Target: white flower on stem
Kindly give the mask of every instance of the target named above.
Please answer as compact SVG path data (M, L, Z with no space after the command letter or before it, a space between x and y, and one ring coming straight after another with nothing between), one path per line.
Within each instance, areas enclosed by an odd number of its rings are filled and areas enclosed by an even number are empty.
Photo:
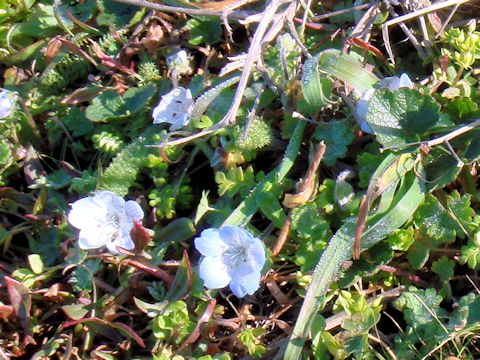
M134 201L126 201L120 197L109 191L98 191L92 196L80 199L72 204L72 208L68 216L68 221L76 228L80 229L79 238L79 246L83 249L96 249L105 246L113 255L118 255L117 246L129 250L134 249L134 244L130 234L135 221L141 221L144 215L143 211L139 205Z
M167 57L166 59L168 68L171 72L175 72L177 75L181 75L186 74L189 70L189 62L187 53L185 50L181 50L176 53Z
M366 133L373 134L372 130L366 121L366 117L368 110L368 105L369 101L372 97L376 90L376 88L370 88L365 91L361 96L356 105L355 114L358 122L362 131ZM413 83L410 79L407 74L403 74L399 77L387 77L381 80L378 88L383 89L388 89L391 93L401 88L413 88Z
M177 130L188 125L193 107L193 99L190 90L182 87L176 87L167 94L162 96L158 105L154 108L152 116L153 116L153 124L166 123L171 123L170 130L172 131Z
M252 295L258 288L261 276L261 271L265 263L265 250L261 241L257 238L253 237L250 233L238 226L224 226L218 229L207 229L202 231L201 235L194 240L196 249L203 255L199 267L199 274L207 288L216 289L222 288L229 285L231 290L237 297L241 298L248 294Z
M15 102L12 96L10 94L9 96L9 91L5 90L1 90L0 93L0 119L4 119L10 116L11 113L13 109L14 103Z

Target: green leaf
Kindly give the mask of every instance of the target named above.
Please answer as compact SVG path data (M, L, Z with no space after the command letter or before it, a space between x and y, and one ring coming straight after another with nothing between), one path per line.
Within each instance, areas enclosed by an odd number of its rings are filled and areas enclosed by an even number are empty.
M293 165L295 159L298 155L302 139L303 132L306 126L306 122L300 120L296 126L286 150L284 156L280 165L271 172L251 190L247 197L240 204L228 217L224 222L223 225L236 225L238 226L245 225L252 216L257 212L258 208L257 195L264 191L268 191L272 184L275 186L284 180L285 177Z
M124 4L113 1L107 0L98 0L98 6L100 10L100 13L97 17L97 23L100 25L119 28L123 26L128 24L134 15L139 9L137 6Z
M419 269L425 264L428 259L430 251L445 243L449 243L454 241L457 235L458 226L450 214L441 204L435 196L431 195L427 195L423 204L418 209L414 215L414 223L418 231L415 237L415 241L409 249L407 257L414 268Z
M129 189L133 184L141 168L147 164L147 155L154 153L153 149L145 146L153 143L152 132L154 128L150 128L145 131L144 135L135 140L121 151L121 152L117 154L105 171L101 180L102 188L113 192L119 196L124 196L128 193Z
M444 256L439 259L433 262L431 267L432 271L439 275L440 280L442 285L442 289L440 290L440 294L449 297L452 295L452 291L451 287L449 283L450 279L453 277L454 273L455 261Z
M74 304L70 305L66 305L61 307L62 309L69 318L73 320L79 320L85 317L89 311L89 307L85 305L81 304Z
M253 167L249 166L245 171L240 167L233 167L229 169L225 172L217 172L215 175L215 181L218 185L218 192L220 196L226 195L229 197L234 197L238 192L243 193L247 192L255 185L255 181Z
M318 261L321 253L327 244L327 240L332 236L329 224L320 216L316 203L308 203L292 210L291 218L292 220L292 229L300 239L298 241L299 245L295 255L295 263L300 266L302 272L310 271Z
M412 226L407 229L400 229L395 231L387 237L387 241L391 246L393 250L404 251L408 250L415 240L414 235L414 230Z
M357 161L359 168L359 186L362 188L366 188L368 185L372 175L377 168L385 158L388 153L380 154L374 154L367 152L361 152L357 157Z
M318 124L313 137L319 141L324 141L326 145L326 151L323 160L324 163L329 166L333 166L337 159L345 156L347 151L347 146L353 141L354 137L353 128L349 122L345 121L337 121L333 122Z
M458 165L456 160L449 151L440 146L437 146L431 150L429 154L424 158L422 162L426 175L426 182L429 192L441 188L453 182L457 177L461 169Z
M330 102L332 98L332 81L324 74L318 71L317 65L320 55L320 54L305 62L301 80L302 90L305 99L308 104L317 108L321 108Z
M450 215L440 203L434 195L429 194L425 198L423 204L419 207L414 216L414 224L421 233L427 237L439 243L449 243L454 241L456 236L456 224Z
M270 192L263 192L258 194L257 199L258 207L262 212L278 229L282 229L283 226L287 218L281 205L278 199L275 195Z
M66 116L62 117L63 122L67 128L72 134L75 137L79 137L84 136L91 133L94 127L91 121L88 120L85 115L85 111L81 110L80 108L71 106L70 110Z
M28 259L29 265L32 271L37 275L42 274L44 270L44 265L40 255L36 254L30 254L28 257Z
M110 120L126 118L144 109L146 104L150 98L157 92L153 86L145 86L143 87L137 87L128 89L122 97L115 91L109 89L93 99L91 105L88 106L86 110L86 117L93 122L107 122Z
M308 104L321 107L331 101L332 95L332 82L327 75L337 78L345 82L361 93L372 87L378 80L376 76L365 70L363 64L355 58L336 49L328 49L321 52L317 55L307 60L304 65L301 82L303 95Z
M312 320L319 307L321 298L326 292L330 284L340 270L342 264L350 258L352 251L352 245L355 234L355 222L353 218L345 222L330 241L314 271L311 283L306 296L285 353L285 358L292 360L300 358L304 343L309 333ZM423 200L424 187L416 175L411 172L403 177L401 186L397 191L393 199L391 199L388 210L370 218L368 225L362 236L362 249L368 249L405 223ZM389 156L380 167L388 170L392 164L398 163L399 157ZM391 186L399 182L400 175L398 170L386 176Z
M187 27L190 31L189 36L189 43L192 45L197 45L206 44L213 45L221 40L222 33L222 29L220 19L217 17L197 17L191 19L187 21Z
M445 110L458 125L473 117L478 117L478 105L469 97L458 97L449 100L445 105Z
M407 324L415 328L425 324L429 324L437 320L434 317L440 315L439 306L443 298L437 294L435 289L418 290L420 289L410 288L410 291L402 294L398 299L393 302L393 304L398 310L403 312Z
M376 91L368 104L368 112L366 116L366 120L374 132L379 142L384 146L392 146L417 141L431 128L436 125L439 120L439 106L431 96L421 94L415 90L403 88L392 93L386 89Z
M2 141L1 143L0 141L0 165L5 165L14 161L11 155L10 147L7 143Z
M93 289L93 277L102 267L102 263L100 259L89 259L84 262L83 265L78 266L73 270L69 281L72 285L74 291L86 291L91 292Z
M463 239L467 235L471 233L476 230L478 225L474 221L473 223L473 218L476 214L475 210L470 207L471 203L471 194L466 194L460 195L459 190L454 190L451 194L447 196L447 206L450 214L453 218L456 224L455 228L457 236Z

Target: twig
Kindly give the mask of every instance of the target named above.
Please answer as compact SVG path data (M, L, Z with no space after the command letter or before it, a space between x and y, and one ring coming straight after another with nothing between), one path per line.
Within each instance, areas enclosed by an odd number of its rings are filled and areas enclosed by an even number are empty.
M388 301L401 295L406 290L406 286L400 286L395 288L388 290L376 296L367 299L367 304L371 304L376 301L381 296L382 301ZM325 331L328 331L337 327L341 325L344 320L351 316L345 311L340 312L331 316L326 319Z
M326 144L322 141L316 151L307 171L305 178L299 182L299 191L295 194L285 194L283 204L290 209L285 222L277 239L277 241L272 251L272 255L273 257L278 255L286 242L291 225L291 217L292 213L291 209L296 207L308 201L314 192L315 176L317 172L326 150Z
M455 13L458 9L460 5L461 4L456 4L452 9L444 22L441 27L438 31L435 37L435 40L442 36L445 29L453 17Z
M372 5L368 3L348 8L330 12L326 14L315 16L310 19L312 21L318 21L341 15L357 10L362 10Z
M263 17L256 30L249 49L242 74L232 103L230 109L220 122L220 124L230 125L234 123L237 112L239 108L251 74L253 66L257 59L261 50L261 46L263 42L264 36L267 31L270 24L273 19L275 14L280 6L289 0L271 0L263 13Z
M279 234L275 245L273 249L272 250L272 257L276 257L280 252L284 245L288 237L288 234L290 230L292 221L291 216L292 210L290 209L288 213L287 217Z
M392 350L388 344L379 337L377 337L371 334L367 334L369 339L374 341L381 345L390 356L393 360L398 360L398 359L395 354Z
M391 61L395 63L392 50L390 44L389 40L388 27L392 26L399 23L402 29L406 34L409 38L412 43L419 53L421 55L425 56L425 55L417 40L403 23L403 22L441 9L447 7L462 4L471 0L447 0L442 2L436 3L426 7L418 10L395 18L388 21L382 25L382 31L386 48Z
M386 147L381 148L381 152L388 150L396 150L410 146L417 145L421 145L423 144L429 148L449 141L454 138L463 134L479 126L480 126L480 119L478 119L473 122L467 125L465 125L447 134L437 138L427 141L414 142L405 144Z
M355 27L349 37L355 37L364 38L364 40L368 40L368 35L364 34L365 30L371 27L375 20L375 13L379 8L381 4L380 0L372 4L359 21Z
M177 7L165 5L154 3L144 0L114 0L114 1L127 4L132 5L149 8L165 12L176 13L183 13L189 15L211 16L215 16L222 17L223 11L204 9L197 9L191 8ZM237 20L245 20L251 16L253 12L239 11L228 13L228 17Z

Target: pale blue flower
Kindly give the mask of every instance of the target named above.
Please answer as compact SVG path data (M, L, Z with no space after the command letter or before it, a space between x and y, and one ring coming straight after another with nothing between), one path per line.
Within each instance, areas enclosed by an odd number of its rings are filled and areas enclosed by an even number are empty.
M261 271L265 263L265 249L261 241L257 238L253 237L250 233L238 226L224 226L218 229L207 229L202 232L200 236L195 239L195 248L203 255L199 267L199 272L204 284L207 288L216 289L222 288L229 285L231 290L237 297L241 298L248 294L252 295L257 290L259 286L261 275Z
M362 131L366 133L372 134L374 133L366 121L366 117L368 110L368 105L369 101L372 97L376 90L375 88L370 88L365 91L361 96L357 103L355 111L355 115ZM378 88L383 89L388 89L391 93L401 88L413 88L413 83L410 79L407 74L403 74L399 77L387 77L381 80L378 84Z
M153 116L153 124L165 123L171 123L170 130L174 131L186 126L190 120L193 107L193 99L190 90L182 87L176 87L167 94L162 96L158 105L154 108L152 116Z
M5 90L1 90L0 93L0 119L4 119L10 116L11 113L13 109L14 104L14 100L12 96L10 94L9 96L9 91Z
M68 221L76 228L80 229L79 238L79 247L86 250L99 248L106 246L110 253L118 255L117 246L129 250L134 249L134 244L130 233L134 224L134 220L141 221L144 216L143 209L134 201L126 201L120 197L109 191L98 191L92 196L80 199L76 201L71 205L72 209L68 215Z

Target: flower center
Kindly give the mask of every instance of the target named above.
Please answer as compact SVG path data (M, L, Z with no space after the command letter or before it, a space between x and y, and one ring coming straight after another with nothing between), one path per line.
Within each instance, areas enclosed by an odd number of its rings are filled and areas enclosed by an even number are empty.
M229 248L223 252L222 257L225 264L231 267L236 269L237 268L243 264L247 263L248 259L248 251L247 247L241 245Z
M118 237L120 233L119 228L120 230L120 225L121 219L118 213L114 212L109 212L106 217L106 223L107 227L110 231L110 236L112 241L114 241Z

